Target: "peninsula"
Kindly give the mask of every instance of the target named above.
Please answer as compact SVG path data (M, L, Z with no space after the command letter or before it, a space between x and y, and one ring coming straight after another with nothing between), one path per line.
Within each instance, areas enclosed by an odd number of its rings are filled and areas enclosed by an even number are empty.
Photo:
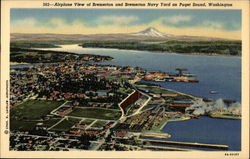
M154 28L148 28L144 30L139 32L128 34L96 34L92 35L74 34L11 34L11 47L24 47L28 48L33 47L59 47L56 45L63 44L78 44L84 47L113 48L132 50L144 50L153 52L170 53L192 54L203 55L226 55L241 56L241 41L237 40L217 38L206 37L186 36L182 36L163 33Z

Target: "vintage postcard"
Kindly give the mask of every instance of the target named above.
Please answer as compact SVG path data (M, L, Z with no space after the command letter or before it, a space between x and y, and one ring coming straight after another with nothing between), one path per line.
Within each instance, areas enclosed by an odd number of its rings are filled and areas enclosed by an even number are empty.
M182 1L178 0L168 1L161 0L133 1L39 1L7 0L1 2L1 105L1 157L6 158L129 158L231 158L242 159L249 158L249 0L235 1Z

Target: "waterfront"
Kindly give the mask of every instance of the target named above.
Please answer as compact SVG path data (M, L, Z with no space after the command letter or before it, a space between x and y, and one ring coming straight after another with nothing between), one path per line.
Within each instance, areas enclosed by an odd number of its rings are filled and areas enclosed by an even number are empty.
M71 52L82 54L88 54L105 55L114 57L114 60L110 61L103 62L103 64L108 64L125 66L129 65L134 67L138 66L144 69L149 70L158 70L166 72L174 72L176 68L188 68L190 72L196 74L198 79L199 79L199 83L187 83L165 82L156 82L163 87L179 91L201 97L208 98L216 99L221 98L235 100L241 102L241 57L225 56L185 55L172 53L170 54L157 53L153 53L146 51L123 50L113 49L91 48L83 48L77 45L62 45L62 48L49 48L44 50L66 51ZM215 90L219 93L215 94L211 94L210 91Z
M125 66L129 65L134 67L138 66L148 70L158 70L168 72L174 71L178 67L188 68L190 72L196 74L199 81L199 83L178 83L156 82L163 87L202 97L216 99L220 98L236 100L236 101L241 102L241 57L213 56L190 55L172 54L151 53L146 51L119 50L115 49L85 48L75 45L65 45L61 48L50 48L49 50L74 52L81 54L91 54L106 55L114 57L114 60L105 62L103 64L121 65ZM171 134L172 136L169 140L179 141L212 143L229 145L229 150L240 150L241 120L214 119L206 117L203 117L199 119L193 119L185 121L168 123L163 129L163 131ZM210 94L210 90L217 90L218 94Z

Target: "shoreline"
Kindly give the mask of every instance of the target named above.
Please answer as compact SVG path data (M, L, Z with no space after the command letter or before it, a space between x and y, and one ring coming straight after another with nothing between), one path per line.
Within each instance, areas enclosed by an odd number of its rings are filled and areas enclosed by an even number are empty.
M166 132L163 132L163 128L167 126L166 125L169 123L167 122L177 122L191 120L192 118L187 116L186 117L182 117L177 119L165 119L165 121L161 126L159 129L156 129L148 131L146 133L164 134ZM219 116L215 115L216 116L212 115L208 115L210 116L206 116L213 119L217 119L232 120L241 120L241 117L235 117L225 116L221 115L223 116L217 115ZM200 117L205 117L206 115L202 116ZM172 134L166 133L170 135ZM145 132L141 132L144 133L145 133Z
M154 53L170 54L175 54L188 55L192 55L207 56L218 56L233 57L243 57L240 55L228 55L224 54L210 53L197 53L199 52L191 53L179 53L175 52L171 53L173 52L168 52L162 51L164 52L156 51L148 51ZM138 51L144 51L144 50L135 50ZM146 51L148 50L145 50L145 52Z
M79 47L84 48L102 49L109 49L122 50L127 51L125 50L136 51L146 51L152 53L168 54L173 54L188 55L193 55L208 56L218 56L233 57L242 57L242 55L228 55L224 54L212 53L200 53L196 52L192 53L183 53L173 52L159 51L145 50L125 49L114 48L100 47L83 47L80 45L78 45ZM59 45L62 46L64 45Z
M164 133L163 130L163 129L167 124L169 122L175 122L188 120L193 119L189 116L185 116L175 119L166 119L166 118L162 121L163 123L157 128L150 131L147 132L158 133ZM232 120L241 120L241 117L228 116L221 114L223 115L217 114L216 114L212 112L208 117L217 119ZM179 94L185 95L197 100L198 98L198 100L202 100L204 98L194 96L186 93L180 92L175 90L169 89L159 86L150 86L152 87L168 90L175 92ZM206 115L202 115L201 117L208 116ZM148 85L144 83L143 85Z
M163 128L167 125L168 122L177 122L182 121L189 120L192 118L190 117L180 117L182 118L174 119L170 119L166 121L165 122L162 126L161 125L160 131L163 132Z
M156 51L151 50L147 50L133 49L121 49L113 47L112 48L106 47L84 47L80 44L78 43L74 43L76 44L58 44L60 45L55 44L55 47L51 47L49 48L45 47L41 47L37 48L36 47L28 48L21 48L24 49L48 49L61 48L65 45L76 45L80 47L81 48L85 48L102 49L111 49L122 50L127 51L125 50L140 51L146 51L152 53L169 54L174 54L189 55L193 55L210 56L217 56L234 57L242 57L242 55L229 55L225 54L211 53L198 53L200 52L186 53L170 52L164 51L160 51L154 50Z
M209 116L210 118L221 119L236 120L240 120L243 118L239 116L232 116L221 114L213 113L213 112L209 114Z

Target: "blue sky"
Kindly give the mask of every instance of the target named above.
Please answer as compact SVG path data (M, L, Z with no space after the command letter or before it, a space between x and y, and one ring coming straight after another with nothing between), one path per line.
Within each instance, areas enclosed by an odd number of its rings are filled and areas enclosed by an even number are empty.
M171 34L180 34L185 35L192 34L202 36L207 36L208 34L202 32L214 33L214 36L225 36L235 38L240 38L241 26L241 10L196 10L158 9L151 10L153 9L11 9L11 32L42 33L48 32L49 33L68 33L66 34L75 33L84 34L107 33L121 33L136 32L147 28L148 27L154 27L163 32Z

